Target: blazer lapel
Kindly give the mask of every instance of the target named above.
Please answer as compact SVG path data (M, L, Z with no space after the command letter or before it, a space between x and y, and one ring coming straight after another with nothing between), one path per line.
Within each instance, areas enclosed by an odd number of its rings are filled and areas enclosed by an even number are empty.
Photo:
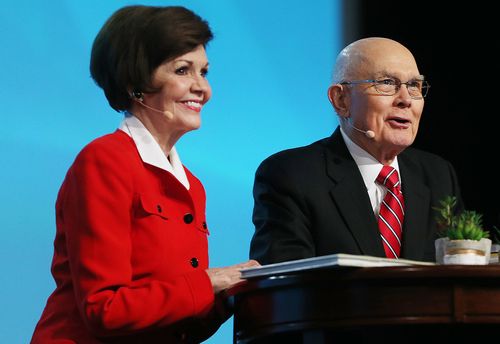
M381 256L385 255L378 231L378 227L362 177L356 164L349 152L343 140L339 128L333 134L326 142L326 166L328 176L333 180L334 184L330 191L332 197L351 234L355 238L361 252L366 255Z
M402 256L407 259L422 260L425 250L426 238L428 230L427 226L429 222L428 220L430 203L430 191L426 185L422 182L422 177L416 173L417 169L413 165L411 161L403 154L398 157L402 184L402 188L405 204L405 215L403 229Z

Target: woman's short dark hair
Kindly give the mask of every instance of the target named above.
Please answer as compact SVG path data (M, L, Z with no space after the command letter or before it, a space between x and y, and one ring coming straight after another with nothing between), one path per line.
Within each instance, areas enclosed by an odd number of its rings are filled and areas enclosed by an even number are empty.
M206 46L213 36L208 23L190 10L179 6L158 7L146 6L127 6L118 10L108 19L99 32L94 41L91 54L90 69L91 75L97 85L102 88L111 107L117 111L124 111L130 109L132 101L130 95L131 91L152 92L156 91L152 84L152 75L156 68L163 63L194 50L199 45Z

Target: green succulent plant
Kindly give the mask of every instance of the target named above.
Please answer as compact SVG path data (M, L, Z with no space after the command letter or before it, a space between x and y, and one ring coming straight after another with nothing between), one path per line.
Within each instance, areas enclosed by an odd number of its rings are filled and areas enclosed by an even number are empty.
M479 240L489 237L489 232L483 229L482 222L482 215L474 211L466 210L459 214L455 214L454 209L457 202L456 197L452 196L448 196L440 201L440 207L434 207L438 214L436 219L438 227L438 235L442 237L447 237L451 240Z

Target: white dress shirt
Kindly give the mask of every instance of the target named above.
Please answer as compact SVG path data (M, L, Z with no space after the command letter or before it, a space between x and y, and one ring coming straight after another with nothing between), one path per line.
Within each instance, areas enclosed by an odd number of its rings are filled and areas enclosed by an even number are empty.
M344 132L341 127L340 129L342 136L351 155L355 161L359 169L362 176L371 202L372 208L376 217L378 216L380 205L387 191L386 187L376 183L376 179L382 168L384 166L371 155L352 141ZM390 166L396 169L400 176L397 157L396 156Z

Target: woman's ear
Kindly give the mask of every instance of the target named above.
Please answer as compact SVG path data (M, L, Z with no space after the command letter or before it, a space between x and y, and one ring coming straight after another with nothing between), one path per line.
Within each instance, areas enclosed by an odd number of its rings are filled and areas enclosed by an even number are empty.
M328 92L328 97L337 114L342 117L347 118L349 115L349 96L345 89L343 85L339 84L334 84L329 87Z

